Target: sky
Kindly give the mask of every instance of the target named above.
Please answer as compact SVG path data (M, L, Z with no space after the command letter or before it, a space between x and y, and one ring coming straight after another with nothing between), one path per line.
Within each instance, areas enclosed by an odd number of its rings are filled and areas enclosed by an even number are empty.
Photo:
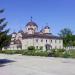
M57 35L60 31L60 30L64 28L68 28L71 29L74 34L75 34L75 0L0 0L0 9L3 9L1 8L5 9L5 12L2 14L0 14L0 17L5 17L7 22L8 22L7 28L11 29L10 30L10 33L14 32L13 31L17 32L22 29L24 30L25 29L25 25L30 21L30 17L32 16L32 20L38 25L39 28L37 29L40 30L46 26L48 24L51 29L50 29L53 34Z

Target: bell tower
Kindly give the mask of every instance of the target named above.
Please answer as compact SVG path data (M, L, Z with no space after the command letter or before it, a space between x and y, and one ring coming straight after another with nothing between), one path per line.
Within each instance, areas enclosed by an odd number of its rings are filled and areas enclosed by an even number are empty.
M38 27L36 23L33 21L32 22L32 18L31 16L30 23L29 21L26 25L26 32L29 34L33 34L37 31Z

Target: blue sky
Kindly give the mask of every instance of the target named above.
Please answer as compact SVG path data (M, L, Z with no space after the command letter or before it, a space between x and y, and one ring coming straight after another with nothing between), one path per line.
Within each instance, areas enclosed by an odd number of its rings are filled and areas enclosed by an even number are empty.
M10 32L17 31L21 29L24 29L26 24L26 23L30 21L30 17L32 16L33 17L33 21L36 22L39 27L39 31L42 28L48 23L48 24L51 28L51 32L54 34L58 34L60 30L66 27L66 28L70 28L75 34L75 0L0 0L0 8L4 8L5 9L5 13L1 15L0 16L6 17L6 21L8 21L8 25L7 28L10 28Z

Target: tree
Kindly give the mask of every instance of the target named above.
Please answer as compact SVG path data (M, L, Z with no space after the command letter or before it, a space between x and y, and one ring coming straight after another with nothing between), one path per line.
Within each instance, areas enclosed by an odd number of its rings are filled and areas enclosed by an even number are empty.
M9 44L10 36L8 35L9 29L5 29L6 25L7 27L7 22L5 22L6 19L5 18L1 18L0 21L0 50L3 50L1 49ZM1 14L5 11L3 10L4 9L0 10L0 14Z
M75 46L75 35L72 35L72 40L73 44L71 45Z
M73 44L73 40L72 42L73 38L73 34L71 30L67 28L65 28L60 31L59 36L63 38L64 47L65 46L72 46Z

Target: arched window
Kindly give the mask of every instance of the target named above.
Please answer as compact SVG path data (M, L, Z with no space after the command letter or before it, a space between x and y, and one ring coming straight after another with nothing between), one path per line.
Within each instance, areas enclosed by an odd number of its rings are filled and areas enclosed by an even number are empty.
M47 44L47 39L46 42Z

